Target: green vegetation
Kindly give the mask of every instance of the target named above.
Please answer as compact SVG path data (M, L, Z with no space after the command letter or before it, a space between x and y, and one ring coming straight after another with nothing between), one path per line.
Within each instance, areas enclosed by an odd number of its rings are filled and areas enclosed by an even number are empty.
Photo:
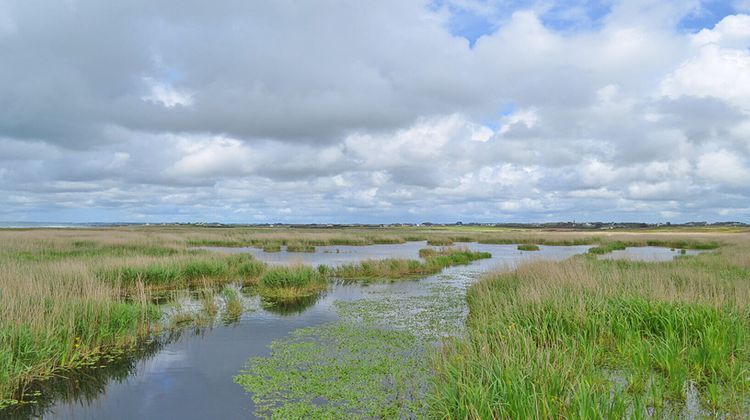
M218 306L216 302L213 290L209 289L204 289L206 290L201 291L202 301L202 314L208 319L213 320L216 316L219 310Z
M590 248L588 252L592 254L596 254L598 255L611 253L612 251L619 250L625 250L627 246L625 243L617 241L618 242L612 242L608 243L595 247Z
M104 257L155 256L156 257L176 255L181 251L171 247L123 244L100 244L90 241L73 241L69 246L64 248L50 247L41 247L28 250L20 250L13 253L16 258L27 261L34 262L61 260L73 258Z
M315 252L315 246L311 245L304 244L298 243L294 243L296 244L291 244L287 245L287 251L290 252L301 252L310 253Z
M181 288L208 284L213 285L218 285L241 279L246 284L253 284L265 270L265 264L254 259L249 254L219 255L214 254L204 255L200 254L186 258L161 259L147 264L132 264L125 266L107 266L97 270L97 276L104 281L114 284L118 284L127 289L131 289L140 284L152 290Z
M245 284L252 284L256 282L265 271L267 266L264 262L256 260L247 254L236 254L228 258L227 262L232 269L242 278Z
M186 244L191 247L253 247L258 245L258 241L254 240L238 239L187 239Z
M436 237L438 238L431 238L427 240L427 244L433 246L450 246L454 243L452 239L450 238L440 237Z
M467 248L444 248L438 249L428 248L420 249L419 256L427 261L430 265L445 267L455 265L466 265L475 260L482 259L491 258L491 254L487 252L479 252L471 251Z
M521 266L516 272L493 274L471 288L468 297L470 311L466 337L448 341L435 358L436 374L430 403L431 416L443 418L564 418L683 417L691 399L700 403L700 408L715 415L747 412L750 393L750 285L747 280L750 269L747 247L662 263L605 261L580 256L560 263L537 262Z
M554 235L552 238L548 237L511 236L485 237L481 237L476 241L483 244L499 244L504 245L527 244L538 244L552 246L571 246L588 245L600 242L599 238L589 236L587 237L572 237L561 235Z
M279 300L296 298L313 295L327 288L327 281L323 274L319 271L307 266L281 266L268 269L265 274L261 277L259 284L259 292L263 297L275 299Z
M49 377L60 371L96 363L111 352L124 348L136 346L139 340L147 334L150 323L160 319L160 312L154 306L102 301L96 302L83 302L72 297L69 301L61 303L39 300L37 296L28 296L22 305L37 306L36 322L23 324L4 324L0 330L0 407L15 402L11 397L20 384L36 379ZM4 312L16 309L21 305L17 304L12 308L4 308Z
M415 277L427 275L433 272L426 264L416 260L398 259L391 258L382 260L369 260L356 263L346 264L332 268L326 268L325 272L331 276L347 280L390 280Z
M517 249L521 251L539 251L540 249L538 245L534 244L521 244L517 246Z
M385 236L378 236L376 237L371 237L367 238L368 242L372 244L404 244L407 240L401 237Z
M170 234L190 235L184 241L190 246L257 247L262 248L267 245L282 245L299 244L310 246L397 244L409 241L428 241L430 245L450 245L456 242L477 242L485 244L505 244L509 245L526 244L557 246L604 245L614 242L622 243L629 247L658 246L688 249L717 249L728 236L748 231L741 228L668 228L633 230L576 231L568 230L512 229L487 226L423 226L419 227L342 227L320 228L265 228L261 227L212 229L186 228L175 227L169 230Z
M371 297L353 301L336 301L335 307L342 321L295 331L290 338L276 341L272 344L270 357L253 357L235 380L253 395L258 417L287 418L419 418L425 415L425 396L431 369L427 353L438 339L458 332L464 320L463 292L459 287L440 284L428 286L425 294L411 296L395 291L374 292Z
M380 280L392 280L417 277L436 273L449 266L468 264L476 259L490 258L491 254L484 252L473 252L466 249L446 248L439 250L427 248L420 250L420 255L425 261L398 259L370 260L352 264L345 264L337 267L324 269L326 273L332 276L346 280L363 280L367 281Z
M225 307L223 315L223 319L225 323L229 323L238 321L244 310L243 303L237 290L229 287L225 287L222 291Z
M410 413L417 412L412 393L419 386L420 371L424 366L415 350L418 344L414 335L400 331L365 328L351 323L336 323L294 331L290 339L274 342L271 346L271 357L251 359L246 369L234 378L236 382L252 393L257 415L278 418L307 418L324 419L353 417L360 418L407 418Z
M262 245L262 249L263 251L268 253L279 252L281 251L281 244L277 243L270 243Z

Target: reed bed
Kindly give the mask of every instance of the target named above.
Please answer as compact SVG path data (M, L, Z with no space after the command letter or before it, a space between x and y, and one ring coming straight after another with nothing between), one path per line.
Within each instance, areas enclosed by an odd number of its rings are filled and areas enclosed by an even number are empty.
M72 261L29 264L3 260L0 264L0 278L2 282L0 289L0 406L12 403L19 390L23 395L23 385L33 380L52 376L61 370L73 368L98 360L109 352L137 344L139 338L145 336L159 316L159 310L144 299L123 301L117 288L99 281L83 263Z
M419 251L420 256L424 261L400 259L369 260L351 264L346 264L332 268L322 268L330 276L346 280L372 281L377 280L392 280L417 277L436 273L449 266L458 265L464 265L479 259L490 258L491 254L484 252L475 252L461 248L448 248L438 249L426 248Z
M231 255L207 253L186 253L178 256L165 258L139 257L126 259L116 262L109 261L99 264L92 264L94 271L99 279L109 283L119 285L126 291L130 291L136 286L141 284L150 290L163 290L210 285L217 286L240 280L246 285L255 284L266 269L265 263L256 260L248 254L237 254Z
M471 288L467 297L470 310L465 337L448 341L435 356L436 375L430 403L431 416L442 418L594 418L714 416L738 417L747 412L750 390L750 245L745 243L693 257L682 257L670 262L654 263L619 261L601 261L592 256L580 256L560 263L536 262L523 265L514 272L491 274Z
M452 238L448 237L434 237L436 238L431 238L427 240L427 244L433 246L449 246L453 245L454 242Z

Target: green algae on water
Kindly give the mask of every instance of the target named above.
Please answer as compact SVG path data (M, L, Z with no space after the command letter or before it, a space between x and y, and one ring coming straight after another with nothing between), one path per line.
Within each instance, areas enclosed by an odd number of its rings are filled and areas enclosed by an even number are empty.
M422 354L423 343L411 332L364 327L350 322L337 322L319 326L300 329L293 332L290 338L274 342L271 346L271 357L257 357L250 360L245 370L233 379L246 390L252 393L258 416L279 418L341 418L353 416L359 418L408 418L421 414L428 365Z

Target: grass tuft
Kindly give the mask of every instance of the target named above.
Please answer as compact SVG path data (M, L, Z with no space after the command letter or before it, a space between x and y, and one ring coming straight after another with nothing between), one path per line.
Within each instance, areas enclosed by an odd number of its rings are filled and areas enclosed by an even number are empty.
M260 295L266 298L281 299L286 299L297 298L316 294L321 291L327 288L327 281L324 275L320 271L308 266L295 266L285 267L276 267L268 269L259 282L259 291Z
M315 252L315 246L311 245L304 244L298 243L294 243L296 244L291 244L287 245L287 251L290 252L298 252L311 253Z
M521 251L539 251L540 247L538 245L532 244L521 244L517 246L517 249Z

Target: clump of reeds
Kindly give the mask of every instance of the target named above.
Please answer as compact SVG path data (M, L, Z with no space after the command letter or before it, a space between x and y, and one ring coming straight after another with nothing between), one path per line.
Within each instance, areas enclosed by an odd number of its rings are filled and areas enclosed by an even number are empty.
M594 247L590 248L588 252L592 254L596 254L598 255L611 253L612 251L619 250L625 250L628 245L619 241L611 242L607 243Z
M540 249L539 245L533 244L521 244L517 246L517 249L521 251L539 251Z
M435 237L427 240L427 244L433 246L448 246L453 245L454 242L453 239L445 237Z
M281 250L281 244L279 243L267 243L262 246L262 250L269 253L280 252Z
M243 310L243 304L240 295L236 289L230 287L226 287L222 290L222 294L224 302L224 311L222 317L226 323L237 322L242 314Z
M267 269L267 264L254 258L248 254L236 254L231 256L226 260L231 270L233 270L240 278L245 285L257 284L260 277Z
M75 368L98 360L110 351L135 345L149 332L152 325L160 319L160 311L143 299L121 300L116 290L98 280L80 263L62 262L40 263L22 263L7 260L0 262L0 406L16 397L22 398L23 384L38 379L49 377L62 370Z
M315 246L302 243L291 243L287 245L287 251L290 252L299 252L310 253L315 252Z
M126 289L131 289L136 284L143 283L148 289L169 289L202 285L207 282L217 286L241 278L245 284L254 284L266 268L265 263L256 260L248 254L225 255L221 254L195 254L176 258L137 261L124 265L104 265L96 271L99 278L107 282L120 285Z
M369 238L369 239L372 244L402 244L406 242L405 238L393 236L378 236Z
M201 291L202 313L207 319L212 320L216 317L219 309L215 297L213 290L211 288L207 288Z
M268 269L260 279L259 284L259 292L261 296L268 298L282 299L287 298L294 298L312 295L317 293L327 288L327 281L324 275L320 271L308 266L287 266L275 267Z

